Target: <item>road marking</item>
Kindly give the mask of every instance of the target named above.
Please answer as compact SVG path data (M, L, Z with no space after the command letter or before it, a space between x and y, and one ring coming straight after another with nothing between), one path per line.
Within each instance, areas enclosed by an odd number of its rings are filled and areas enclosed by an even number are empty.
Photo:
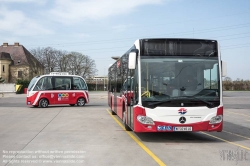
M250 117L249 115L241 114L242 113L237 113L229 111L224 112L227 113L229 113L236 114L248 117Z
M166 166L166 164L165 164L151 151L138 139L131 133L125 130L124 126L113 116L111 114L109 110L107 108L107 111L111 117L115 120L118 125L131 137L143 150L150 156L161 166Z
M200 132L202 133L209 136L217 139L230 144L240 147L244 149L250 150L250 148L242 145L231 142L226 140L212 135L204 132Z
M250 140L250 138L237 134L223 130L223 132L224 132L234 135L244 138Z

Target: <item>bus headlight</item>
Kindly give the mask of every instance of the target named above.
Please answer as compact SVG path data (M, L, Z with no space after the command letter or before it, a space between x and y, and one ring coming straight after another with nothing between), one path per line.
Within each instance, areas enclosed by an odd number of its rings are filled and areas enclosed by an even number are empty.
M154 125L154 122L152 118L145 116L138 115L137 118L137 119L140 123L145 124Z
M210 124L214 124L222 122L222 115L218 115L213 117L212 117L209 123Z

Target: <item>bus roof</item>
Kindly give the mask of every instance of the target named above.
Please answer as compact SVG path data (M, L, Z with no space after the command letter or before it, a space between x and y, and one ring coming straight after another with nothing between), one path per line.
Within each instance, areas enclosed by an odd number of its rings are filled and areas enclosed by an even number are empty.
M67 72L51 72L51 73L37 76L35 77L49 76L71 76L82 77L82 76L70 74Z
M202 39L196 38L144 38L140 39L137 40L194 40L209 41L216 41L218 40L210 39L204 39L200 38Z
M67 72L52 72L48 75L69 75L69 73Z

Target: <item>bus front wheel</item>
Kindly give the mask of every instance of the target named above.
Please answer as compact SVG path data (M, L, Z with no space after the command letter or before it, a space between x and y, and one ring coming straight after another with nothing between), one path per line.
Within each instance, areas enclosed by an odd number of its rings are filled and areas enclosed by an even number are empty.
M126 131L131 131L131 129L126 123L126 118L125 114L126 116L125 112L124 110L123 115L123 119L122 117L124 125Z

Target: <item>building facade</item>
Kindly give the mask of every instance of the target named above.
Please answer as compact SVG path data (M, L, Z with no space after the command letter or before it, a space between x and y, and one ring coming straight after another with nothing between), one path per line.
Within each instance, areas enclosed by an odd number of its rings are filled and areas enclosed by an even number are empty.
M89 90L99 90L104 91L102 90L106 91L108 86L107 87L108 81L108 77L106 76L96 76L94 77L89 79L85 79L88 85Z
M0 75L4 80L5 78L5 83L15 83L17 79L29 80L33 78L34 76L38 75L42 75L44 72L44 66L27 50L24 46L19 44L20 43L14 43L14 45L10 45L7 43L3 43L3 44L0 48Z

